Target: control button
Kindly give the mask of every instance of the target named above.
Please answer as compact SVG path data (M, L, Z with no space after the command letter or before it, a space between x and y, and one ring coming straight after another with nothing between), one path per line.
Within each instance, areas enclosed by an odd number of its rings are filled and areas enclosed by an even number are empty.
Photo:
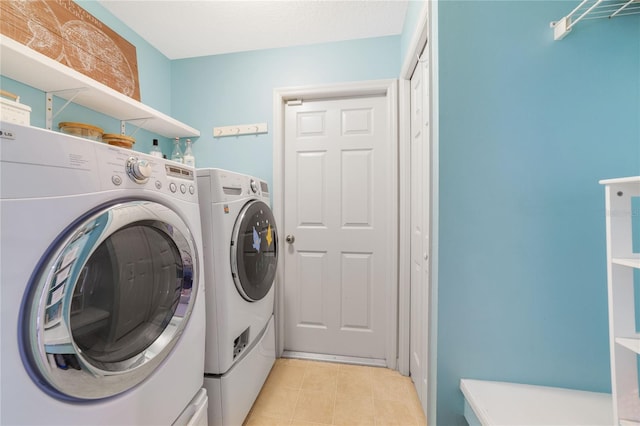
M150 162L146 160L137 158L132 156L128 158L125 165L125 169L129 177L135 182L141 184L146 183L151 175L152 171L152 166Z
M177 189L177 188L176 184L172 182L171 184L170 182L169 188L172 193L175 193Z
M189 188L189 193L192 195L194 195L195 191L195 189L193 185L190 185Z
M117 186L121 185L122 181L121 177L116 175L113 175L111 181L112 179L112 183Z
M183 184L181 184L180 186L180 190L184 195L186 192L186 186Z
M162 187L162 183L160 181L156 181L155 184L155 186L159 191Z
M256 181L252 179L251 178L250 185L251 191L255 194L258 190L258 186Z

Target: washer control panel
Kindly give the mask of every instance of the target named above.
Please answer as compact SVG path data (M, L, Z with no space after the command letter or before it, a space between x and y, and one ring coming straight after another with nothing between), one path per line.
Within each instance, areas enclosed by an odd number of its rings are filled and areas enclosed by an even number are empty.
M258 186L257 182L253 179L250 179L250 187L251 191L255 194L258 192Z
M169 186L169 190L173 193L177 193L178 191L182 194L187 194L187 192L191 195L195 195L195 177L194 170L190 168L182 167L178 165L170 164L165 164L167 176L176 178L181 179L185 179L189 182L183 183L170 182Z
M105 159L106 169L101 170L102 181L113 189L131 189L135 188L168 194L179 199L197 202L197 193L195 177L195 169L172 161L155 157L142 153L135 152L127 149L107 145L98 147L98 157Z

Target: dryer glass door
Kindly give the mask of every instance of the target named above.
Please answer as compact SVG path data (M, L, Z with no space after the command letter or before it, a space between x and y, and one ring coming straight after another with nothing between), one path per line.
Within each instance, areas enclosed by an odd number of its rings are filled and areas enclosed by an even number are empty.
M277 246L277 232L274 218L271 210L268 205L261 201L255 200L246 204L241 211L236 221L232 235L231 248L231 261L232 273L236 286L242 297L249 301L256 301L264 298L271 288L273 284L276 272L278 251Z
M146 378L169 353L187 322L192 309L198 278L193 276L193 263L197 258L193 239L187 226L175 212L158 203L137 201L108 207L82 221L63 237L60 243L47 259L31 286L24 312L23 326L26 350L38 382L45 382L50 393L63 399L93 399L111 396L129 389Z

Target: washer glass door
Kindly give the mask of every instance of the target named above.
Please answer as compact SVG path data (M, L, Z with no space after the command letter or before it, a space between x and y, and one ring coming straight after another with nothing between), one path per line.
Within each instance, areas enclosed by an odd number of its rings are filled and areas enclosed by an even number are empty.
M70 400L104 398L127 390L144 380L170 352L188 321L197 291L197 278L192 275L197 269L193 264L197 259L194 241L187 226L175 212L160 204L146 201L134 201L108 207L82 221L63 236L61 241L46 259L31 285L23 309L23 342L28 360L28 369L35 375L34 380L54 396Z
M242 209L237 218L232 235L231 248L231 265L233 278L239 293L248 301L257 301L265 297L273 285L277 266L277 232L274 217L268 205L261 201L255 200L246 204Z

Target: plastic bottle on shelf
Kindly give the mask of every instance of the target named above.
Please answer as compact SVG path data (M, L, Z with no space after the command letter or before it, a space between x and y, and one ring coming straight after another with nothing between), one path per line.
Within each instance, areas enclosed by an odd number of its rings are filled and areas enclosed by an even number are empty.
M178 137L176 137L174 141L174 145L173 150L171 156L171 160L176 162L183 163L183 156L182 152L180 148L180 141Z
M189 138L186 141L186 146L183 158L183 163L188 166L195 167L195 158L192 149L192 142Z
M158 145L158 141L157 139L153 139L153 144L152 148L149 153L151 155L155 157L162 158L163 158L163 154Z

